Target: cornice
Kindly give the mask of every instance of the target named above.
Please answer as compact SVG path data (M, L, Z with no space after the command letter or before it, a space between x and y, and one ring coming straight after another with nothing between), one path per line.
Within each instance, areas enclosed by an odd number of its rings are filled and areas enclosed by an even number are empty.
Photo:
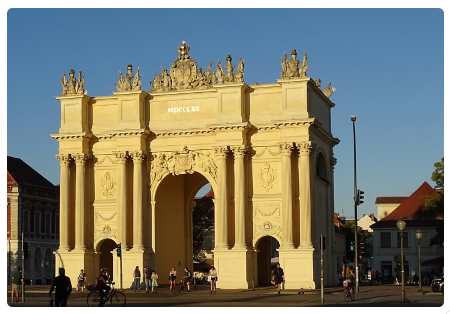
M150 131L147 129L130 129L126 130L114 130L102 133L99 133L94 135L97 139L101 140L110 139L115 137L119 137L136 136L144 135L146 136L150 134Z
M70 133L61 133L60 132L56 133L50 134L51 137L56 140L69 140L85 138L90 138L92 137L92 133L88 132Z

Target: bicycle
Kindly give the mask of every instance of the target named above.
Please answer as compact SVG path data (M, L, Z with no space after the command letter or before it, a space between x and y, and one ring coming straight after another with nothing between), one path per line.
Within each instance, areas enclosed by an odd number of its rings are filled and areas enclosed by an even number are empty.
M87 297L87 302L88 306L103 306L107 304L114 306L115 305L121 306L125 306L126 304L126 298L125 294L118 290L114 288L114 282L111 283L112 287L111 290L106 295L102 297L102 293L97 289L93 290L91 290Z

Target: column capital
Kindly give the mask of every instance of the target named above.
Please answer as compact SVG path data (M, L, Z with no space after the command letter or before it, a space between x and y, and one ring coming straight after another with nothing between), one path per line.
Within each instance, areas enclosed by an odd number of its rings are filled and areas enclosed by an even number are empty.
M244 146L232 146L231 149L234 155L234 159L237 159L238 157L242 158L247 154L248 150L248 148Z
M229 151L229 148L226 146L218 146L214 148L214 152L217 158L218 157L226 158L227 155Z
M146 156L145 152L141 151L133 151L135 152L130 152L130 155L134 162L135 161L140 161L142 162L145 158L146 160Z
M78 153L74 155L74 159L76 164L84 165L84 164L90 160L92 156L89 154L82 153Z
M310 141L306 141L298 143L297 142L297 147L298 147L300 155L301 154L311 154L314 150L316 146L315 143L314 143Z
M284 155L290 156L292 151L294 147L292 143L281 143L279 147L280 147L280 152Z
M56 157L57 160L59 160L60 164L68 165L66 164L70 163L71 159L71 158L70 154L57 154Z
M126 162L126 161L128 157L128 152L124 151L114 151L113 153L116 159L121 162Z
M331 168L333 172L335 167L335 166L337 163L337 159L333 157L331 157L330 162Z

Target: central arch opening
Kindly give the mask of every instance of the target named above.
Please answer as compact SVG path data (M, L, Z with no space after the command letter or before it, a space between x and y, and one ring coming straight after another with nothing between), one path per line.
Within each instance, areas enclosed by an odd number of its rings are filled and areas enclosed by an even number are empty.
M212 263L212 249L214 245L214 214L213 191L209 182L202 174L195 172L191 174L173 175L167 175L158 186L155 195L155 213L154 220L155 232L154 237L155 267L162 283L167 283L169 271L174 267L177 272L177 277L182 279L184 267L188 267L192 271L198 268L200 263L205 268Z
M256 244L257 260L257 278L258 286L271 286L271 277L272 271L275 266L279 261L279 254L278 250L280 246L278 240L271 236L264 236L258 240Z
M98 244L97 248L97 252L99 252L99 266L100 270L102 268L107 270L111 277L111 280L113 280L114 273L113 264L114 266L113 259L113 251L117 246L116 242L111 239L108 238L103 240Z

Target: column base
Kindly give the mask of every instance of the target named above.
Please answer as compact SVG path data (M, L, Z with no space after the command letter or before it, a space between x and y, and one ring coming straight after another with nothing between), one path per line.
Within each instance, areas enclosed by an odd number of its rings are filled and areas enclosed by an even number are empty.
M314 248L310 248L286 249L280 249L279 256L280 264L284 271L285 277L285 289L316 289L316 284L314 280Z
M59 268L62 267L65 269L65 273L71 280L73 286L76 287L77 280L81 269L83 269L86 273L87 279L86 277L87 284L92 284L96 282L96 275L97 271L95 268L95 254L92 250L86 249L71 250L71 251L59 249L56 254L55 259L55 276L59 275Z
M254 288L255 284L254 269L255 251L244 248L239 249L220 249L214 250L214 265L217 271L218 275L217 288L224 289L245 289Z

